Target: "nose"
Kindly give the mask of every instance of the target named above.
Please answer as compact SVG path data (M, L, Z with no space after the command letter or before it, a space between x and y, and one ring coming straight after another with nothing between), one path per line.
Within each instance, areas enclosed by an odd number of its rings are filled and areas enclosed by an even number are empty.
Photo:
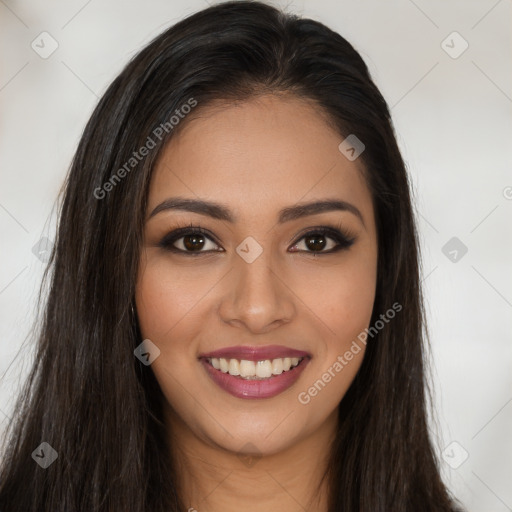
M270 251L265 251L254 261L249 263L237 256L234 262L234 267L229 276L229 283L227 287L219 309L219 313L223 321L234 326L246 329L254 334L266 333L292 320L296 312L295 297L289 284L285 282L283 272L276 267L272 268L272 260Z

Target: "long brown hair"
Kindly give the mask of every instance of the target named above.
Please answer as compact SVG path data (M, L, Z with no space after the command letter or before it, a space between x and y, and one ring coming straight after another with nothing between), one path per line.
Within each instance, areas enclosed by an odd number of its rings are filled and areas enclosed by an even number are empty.
M372 324L397 301L404 311L369 341L361 368L339 407L339 427L327 474L330 493L329 511L371 512L452 511L457 509L442 481L428 430L424 346L424 320L419 277L418 244L405 166L397 146L389 110L358 52L342 37L317 21L300 18L259 2L236 1L218 4L188 17L162 33L129 62L102 97L86 127L67 176L55 244L45 280L48 284L33 366L9 426L0 471L0 510L31 512L163 512L187 510L181 500L162 417L163 396L152 371L133 355L141 340L136 318L132 311L149 183L154 164L163 147L187 120L171 128L170 117L192 98L200 109L215 100L243 100L262 93L288 92L313 101L343 137L354 133L367 147L361 156L367 183L373 198L378 234L378 277ZM57 460L44 470L31 455L45 441L59 454ZM143 157L138 151L151 143L152 148Z

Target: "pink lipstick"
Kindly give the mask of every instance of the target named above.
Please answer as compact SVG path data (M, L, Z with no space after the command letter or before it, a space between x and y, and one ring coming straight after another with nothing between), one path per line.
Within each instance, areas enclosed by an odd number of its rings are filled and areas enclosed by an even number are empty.
M223 390L238 398L255 399L270 398L279 394L291 387L297 380L311 359L311 355L307 352L276 345L270 345L262 347L246 346L239 346L229 347L199 355L199 359L211 379Z

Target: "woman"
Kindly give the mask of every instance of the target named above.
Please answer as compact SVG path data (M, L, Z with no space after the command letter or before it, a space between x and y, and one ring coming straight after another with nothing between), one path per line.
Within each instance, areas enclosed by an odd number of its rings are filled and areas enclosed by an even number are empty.
M55 248L50 263L51 281L35 363L12 424L0 474L1 511L220 511L239 510L386 511L457 511L441 479L427 425L418 248L405 167L397 146L387 105L371 79L364 61L347 41L318 22L287 15L260 2L226 2L194 14L160 35L130 62L105 93L87 125L67 179Z

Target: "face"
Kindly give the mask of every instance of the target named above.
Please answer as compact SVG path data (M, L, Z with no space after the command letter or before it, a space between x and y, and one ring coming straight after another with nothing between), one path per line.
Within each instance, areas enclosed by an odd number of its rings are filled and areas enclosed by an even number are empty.
M377 259L376 230L371 196L362 174L360 160L350 161L337 149L343 139L309 103L290 96L264 96L241 103L202 109L166 147L155 168L150 186L144 242L136 288L136 306L142 335L161 351L151 366L166 399L168 411L197 438L212 446L238 452L249 442L262 454L276 453L312 435L336 415L336 409L358 371L364 356L364 344L356 340L369 324L375 296Z

